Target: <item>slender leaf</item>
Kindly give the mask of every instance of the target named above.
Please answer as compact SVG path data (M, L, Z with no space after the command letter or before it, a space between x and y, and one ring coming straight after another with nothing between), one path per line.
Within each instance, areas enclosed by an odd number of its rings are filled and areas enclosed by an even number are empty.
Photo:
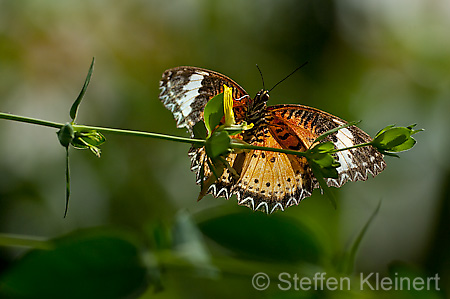
M353 272L356 255L362 240L371 224L375 218L379 211L381 206L381 200L380 200L376 208L354 241L350 249L343 260L345 264L344 265L344 273L349 274Z
M83 98L89 84L93 70L94 62L95 58L93 58L91 64L86 78L83 86L77 98L73 104L70 110L70 116L72 120L73 124L75 122L79 106L81 102L82 98Z

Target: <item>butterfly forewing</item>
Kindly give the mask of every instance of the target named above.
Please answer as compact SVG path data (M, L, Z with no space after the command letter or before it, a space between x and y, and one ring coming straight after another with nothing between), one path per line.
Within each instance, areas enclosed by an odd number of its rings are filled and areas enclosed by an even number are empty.
M172 112L177 122L177 127L186 127L191 134L193 134L193 128L195 124L203 119L203 111L207 102L216 95L222 93L224 84L233 89L233 99L240 99L247 95L244 89L227 77L216 72L200 68L192 67L177 67L165 71L160 82L160 98L166 108ZM240 102L236 102L235 106L239 106Z

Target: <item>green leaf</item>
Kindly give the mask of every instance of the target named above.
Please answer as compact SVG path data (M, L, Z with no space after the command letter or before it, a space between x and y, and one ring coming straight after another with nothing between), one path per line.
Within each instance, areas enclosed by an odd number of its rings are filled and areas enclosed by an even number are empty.
M374 139L386 131L396 126L394 125L389 125L384 128L377 132L377 134L376 134Z
M321 175L325 178L331 178L338 179L338 173L336 169L336 167L321 167L320 170Z
M129 236L122 233L90 230L72 233L64 237L53 241L54 247L50 250L32 250L12 265L3 275L0 279L0 297L15 298L122 298L135 296L142 290L146 283L146 270L141 260L139 250Z
M411 130L411 135L424 131L424 129L420 129L416 130L412 129L418 124L413 124L407 127L407 128Z
M230 151L231 145L231 141L229 136L227 132L223 131L215 131L211 136L211 137L207 139L205 147L206 154L213 160L219 156L228 154Z
M353 272L354 268L354 264L356 257L356 255L362 240L366 233L379 211L381 206L381 200L380 200L376 208L363 227L354 241L349 251L347 252L342 260L343 262L343 267L342 271L347 274L351 274Z
M416 144L416 140L413 138L411 137L406 140L406 141L401 144L397 146L392 147L389 151L394 152L400 152L405 151L410 149Z
M315 146L311 149L309 151L313 153L330 153L335 149L334 145L331 141L327 141L329 142L320 143Z
M313 167L317 174L324 178L338 178L338 173L336 168L340 166L340 163L336 161L330 152L334 150L334 144L331 142L326 142L315 145L312 149L307 150L306 155L309 165Z
M204 117L205 125L207 129L208 133L208 137L212 134L213 130L219 125L221 121L224 116L224 103L223 105L224 98L224 94L220 93L207 102L207 103L204 110Z
M204 141L207 137L207 130L205 126L205 123L200 121L195 124L193 128L194 138L199 139L203 139Z
M322 153L316 153L312 155L310 159L320 166L321 167L328 167L332 166L334 162L334 158L330 155L332 154Z
M389 149L396 146L400 145L408 139L410 135L410 130L406 128L402 127L398 127L394 128L391 128L387 130L384 131L374 139L373 143L378 145L380 148Z
M72 123L74 123L76 119L77 115L77 112L82 99L83 98L89 84L93 70L94 62L95 58L93 58L91 64L86 78L83 86L77 98L73 104L70 110L70 116L72 120Z
M66 123L57 133L58 139L60 143L62 146L67 148L73 140L75 137L75 133L73 127L70 123Z
M241 213L228 214L208 219L200 222L199 225L200 230L209 238L230 251L235 255L243 259L289 263L306 262L314 264L318 264L324 252L322 245L317 239L314 233L307 227L295 219L286 216L273 214L269 217L262 213L255 213L252 211L239 212Z

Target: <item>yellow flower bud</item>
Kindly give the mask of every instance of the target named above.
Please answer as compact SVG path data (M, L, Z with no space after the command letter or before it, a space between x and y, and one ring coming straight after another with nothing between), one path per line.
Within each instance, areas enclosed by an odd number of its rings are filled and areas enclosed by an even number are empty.
M236 123L233 110L232 88L225 85L224 86L224 107L225 123L225 127L229 127L235 124Z

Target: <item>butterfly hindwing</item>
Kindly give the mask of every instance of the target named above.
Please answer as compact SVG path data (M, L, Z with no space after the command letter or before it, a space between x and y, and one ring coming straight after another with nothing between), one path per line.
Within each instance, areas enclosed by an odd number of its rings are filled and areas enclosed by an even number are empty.
M208 192L216 197L223 196L228 199L233 194L237 194L238 204L247 206L255 210L261 210L270 213L278 209L283 210L287 207L298 203L304 198L310 195L313 189L311 173L306 160L296 156L275 152L256 150L246 152L230 154L227 158L228 163L232 166L240 177L236 178L226 169L222 175L210 188ZM249 144L268 147L282 148L266 125L261 125L249 132L250 137ZM197 173L197 183L200 183L200 169L205 153L204 148L192 148L190 152L192 162L191 169ZM204 169L205 180L212 175L207 165L203 165Z
M172 112L177 122L177 128L186 127L192 135L194 125L198 122L202 120L204 107L208 101L216 95L222 93L224 84L232 88L233 92L233 99L240 99L247 94L244 89L232 80L225 76L219 73L201 68L184 66L171 69L165 71L160 82L160 98L166 108Z

